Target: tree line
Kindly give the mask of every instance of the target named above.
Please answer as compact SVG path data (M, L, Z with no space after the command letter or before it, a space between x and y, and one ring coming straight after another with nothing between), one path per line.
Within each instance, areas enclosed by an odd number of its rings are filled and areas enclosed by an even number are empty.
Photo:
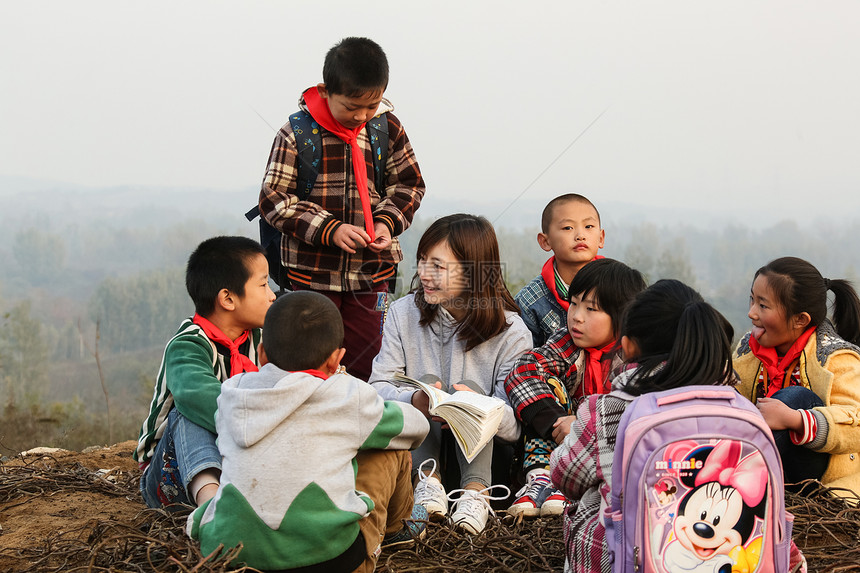
M0 248L0 264L5 269L0 284L0 382L5 393L0 409L4 423L0 435L0 454L13 450L8 433L9 422L15 415L43 421L59 442L75 447L101 442L107 424L99 421L105 406L92 352L97 325L106 386L114 400L113 419L120 419L116 432L122 440L136 437L136 427L146 407L163 345L193 308L184 288L184 263L189 253L202 239L217 234L256 234L252 224L237 230L210 222L180 221L168 226L72 228L59 232L33 226L18 229ZM661 278L677 278L695 287L731 321L738 336L748 329L747 300L753 271L775 257L787 255L801 256L816 265L826 277L856 280L860 262L852 224L799 226L795 221L782 221L765 228L732 226L716 229L689 224L675 225L607 220L605 256L619 259L643 272L650 283ZM548 255L536 245L537 226L517 229L497 227L506 280L513 293L537 275ZM415 251L419 237L432 220L418 216L412 228L401 237L405 258L399 270L398 296L407 291L415 270ZM22 438L46 440L37 429L30 428Z

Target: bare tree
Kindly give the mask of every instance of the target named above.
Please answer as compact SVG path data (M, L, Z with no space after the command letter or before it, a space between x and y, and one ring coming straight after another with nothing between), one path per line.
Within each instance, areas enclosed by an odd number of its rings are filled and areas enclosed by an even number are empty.
M100 360L99 348L100 334L100 320L96 320L95 329L95 339L94 348L91 348L84 337L79 318L78 323L78 329L80 336L81 342L95 359L98 373L106 405L106 412L108 424L109 440L109 444L114 444L113 427L113 423L111 415L109 393L106 384L102 366Z

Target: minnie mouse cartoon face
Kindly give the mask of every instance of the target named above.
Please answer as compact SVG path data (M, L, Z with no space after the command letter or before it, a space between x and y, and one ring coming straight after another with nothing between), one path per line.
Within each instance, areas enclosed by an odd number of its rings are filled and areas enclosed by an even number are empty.
M674 501L677 491L677 487L671 483L668 479L662 479L655 484L654 488L657 500L660 505L663 506L667 505Z
M767 468L759 451L740 459L742 447L740 442L724 440L715 445L696 449L687 456L687 460L704 462L689 464L695 469L682 475L681 480L690 489L680 501L673 528L676 541L669 544L664 554L664 565L668 571L692 571L714 573L730 572L733 561L728 555L735 547L745 545L755 529L756 518L763 519L766 503L765 495L768 481Z

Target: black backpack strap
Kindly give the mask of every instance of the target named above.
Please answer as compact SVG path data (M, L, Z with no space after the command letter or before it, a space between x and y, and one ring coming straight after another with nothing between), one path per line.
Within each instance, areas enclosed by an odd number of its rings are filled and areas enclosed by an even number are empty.
M320 131L320 127L307 111L301 110L290 116L289 120L296 140L297 156L297 178L296 193L300 200L306 200L313 188L319 172L319 167L322 157L322 143Z
M387 113L383 113L370 120L367 124L367 129L371 144L371 148L373 153L374 177L374 181L377 192L381 197L383 195L385 186L385 167L387 162L389 138Z
M296 164L296 193L300 200L304 200L309 196L317 178L322 155L321 137L318 125L306 111L301 110L289 116L289 121L296 139L297 155L298 160ZM260 215L259 206L255 206L245 214L246 220L251 221Z
M306 111L301 110L289 116L289 121L295 137L297 153L296 172L296 194L300 200L305 200L309 196L317 178L322 155L322 145L320 127ZM271 277L281 288L281 292L288 287L288 281L286 275L286 270L281 264L280 253L282 233L267 223L266 219L261 218L259 223L260 229L260 242L264 249L269 263ZM257 204L244 215L250 221L261 215Z

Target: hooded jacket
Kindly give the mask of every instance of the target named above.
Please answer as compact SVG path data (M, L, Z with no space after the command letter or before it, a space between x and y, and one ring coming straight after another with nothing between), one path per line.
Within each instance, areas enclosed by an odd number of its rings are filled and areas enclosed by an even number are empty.
M223 456L220 488L213 500L197 508L188 518L187 531L190 537L199 539L202 551L208 554L222 544L228 549L241 542L244 546L236 560L260 569L289 569L321 563L337 558L356 544L359 533L358 521L372 510L375 504L366 494L355 490L356 454L360 449L411 449L421 444L430 427L423 414L408 405L383 401L369 385L344 373L323 379L309 372L286 372L269 363L256 373L243 373L224 382L216 415L219 448Z
M799 356L801 382L821 398L825 405L811 410L817 421L818 432L814 440L805 446L811 449L831 454L830 462L820 481L829 487L850 489L860 494L860 348L841 339L830 322L826 321L817 327ZM745 397L756 403L755 390L762 364L750 350L748 332L736 348L733 366L741 380L735 388Z

